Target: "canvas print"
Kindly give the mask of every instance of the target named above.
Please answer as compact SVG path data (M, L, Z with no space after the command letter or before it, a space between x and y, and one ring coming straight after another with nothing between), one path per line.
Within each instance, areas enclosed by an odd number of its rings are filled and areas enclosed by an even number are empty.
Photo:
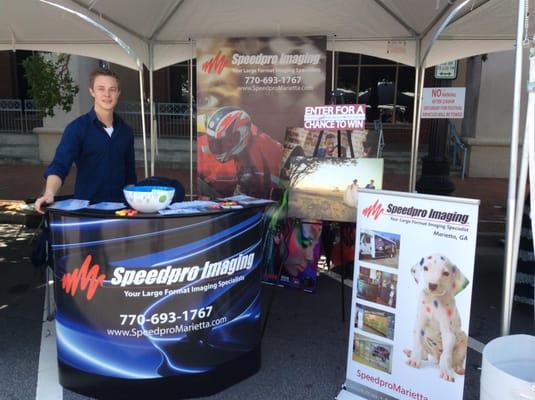
M289 164L287 172L289 179L289 216L304 219L318 219L327 221L350 222L354 223L356 219L357 198L358 188L363 188L371 184L376 189L382 189L383 165L383 160L369 158L349 159L307 157L295 157Z
M284 144L284 149L281 162L281 178L288 180L288 176L283 173L287 171L291 159L298 156L315 157L329 157L338 158L338 138L340 138L340 158L349 158L376 157L379 137L378 133L374 131L361 131L355 130L341 131L339 135L337 131L314 131L301 128L292 127L287 129Z

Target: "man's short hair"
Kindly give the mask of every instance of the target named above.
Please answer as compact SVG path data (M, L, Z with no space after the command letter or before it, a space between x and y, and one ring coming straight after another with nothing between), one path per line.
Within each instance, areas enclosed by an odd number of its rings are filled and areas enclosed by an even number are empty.
M106 76L113 77L117 81L119 89L120 87L120 80L118 76L115 72L110 69L102 68L98 68L94 69L91 73L89 77L90 81L90 88L93 88L94 82L97 76Z

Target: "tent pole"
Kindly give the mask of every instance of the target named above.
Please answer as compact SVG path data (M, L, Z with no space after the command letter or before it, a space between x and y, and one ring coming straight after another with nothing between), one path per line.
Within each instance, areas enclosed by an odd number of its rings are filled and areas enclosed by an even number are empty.
M143 97L143 64L134 50L114 33L103 25L82 13L48 0L40 0L41 2L58 8L64 11L75 15L106 34L109 37L135 61L139 71L141 108L142 118L143 146L144 144L144 159L145 177L148 177L147 153L146 144L146 136L145 121Z
M331 94L335 89L335 70L336 72L335 63L335 55L336 41L334 36L333 40L333 44L331 58Z
M100 23L96 21L92 18L78 11L76 11L68 7L53 2L49 0L38 0L41 2L52 6L61 9L61 10L75 15L104 33L126 52L130 58L134 61L139 68L141 62L139 57L133 49L116 34L110 30ZM129 32L134 35L136 33Z
M511 318L512 312L512 306L514 299L514 287L517 268L519 252L519 247L521 236L522 222L524 211L524 206L522 201L525 197L528 173L531 180L533 177L532 161L533 129L533 119L533 107L535 107L534 98L534 93L530 93L528 102L527 115L520 168L517 190L517 195L516 208L514 218L512 238L511 271L511 291L508 300L511 305L509 312L509 318Z
M416 183L417 168L420 127L421 126L420 119L422 104L421 97L422 97L425 74L425 61L432 47L438 38L457 14L472 0L464 0L449 13L438 28L434 33L423 55L418 57L417 60L416 65L419 69L418 75L420 83L416 82L420 89L419 94L417 112L413 119L413 139L411 153L411 167L409 185L409 191L414 191ZM422 54L421 44L423 37L419 37L419 46L417 49L417 53ZM414 126L414 121L416 121L416 129ZM415 95L415 104L416 102L416 93Z
M411 192L415 191L416 182L417 176L417 171L419 148L419 139L421 127L421 119L422 103L425 74L426 69L423 63L422 63L419 69L419 74L418 106L417 110L416 131L414 141L414 161L411 178L412 178L412 186L410 190Z
M193 197L193 81L193 70L194 46L193 41L191 41L191 53L189 63L189 81L190 103L189 107L190 113L190 172L190 201Z
M146 129L145 125L144 102L144 91L143 84L144 86L143 77L143 66L140 62L139 67L139 80L140 90L141 112L142 126L143 144L144 164L144 168L145 178L149 177L148 176L147 150Z
M419 116L418 109L419 111L420 85L419 81L420 67L421 37L416 41L415 74L415 78L413 112L413 121L412 126L411 147L410 171L409 180L409 187L408 189L410 193L414 190L415 183L413 181L413 175L417 175L412 172L417 168L417 156L415 153L415 149L416 127L419 120Z
M522 72L523 46L522 48L525 0L518 0L518 7L517 29L516 42L515 65L514 93L511 138L510 161L510 172L508 190L506 232L506 248L505 252L502 309L501 335L508 335L510 331L510 327L513 302L514 284L514 276L513 269L517 262L513 258L515 252L513 248L514 240L514 229L515 213L517 204L516 193L518 156L520 109ZM527 146L526 142L523 146Z
M154 60L153 45L152 41L149 45L149 86L150 108L150 143L151 165L150 172L151 170L151 176L155 175L156 142L157 141L155 127L154 103L153 84L153 72Z

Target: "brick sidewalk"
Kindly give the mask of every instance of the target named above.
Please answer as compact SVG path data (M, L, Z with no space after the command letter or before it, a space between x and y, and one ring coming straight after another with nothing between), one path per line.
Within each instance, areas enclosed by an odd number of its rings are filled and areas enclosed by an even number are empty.
M453 196L481 199L480 212L480 221L485 221L497 224L495 231L503 230L503 222L505 218L505 208L507 196L507 180L495 178L467 178L463 181L456 177L452 177L456 190ZM23 200L34 198L41 193L44 184L43 173L46 166L32 165L0 164L0 199L17 200ZM408 176L402 175L384 175L383 188L389 190L406 191L408 187ZM189 171L173 169L156 169L156 175L165 176L179 180L189 192ZM73 194L74 174L70 174L59 194ZM144 177L143 168L138 168L138 178ZM193 179L195 183L196 176L194 171Z

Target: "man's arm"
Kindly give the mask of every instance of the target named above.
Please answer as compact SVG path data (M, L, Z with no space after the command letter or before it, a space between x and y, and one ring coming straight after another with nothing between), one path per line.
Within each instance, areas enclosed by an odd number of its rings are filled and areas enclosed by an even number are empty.
M133 133L131 137L131 142L130 142L126 160L126 185L132 185L137 183L136 167L135 162L135 157L134 138Z
M57 193L62 185L62 181L60 177L56 175L48 175L46 182L45 189L43 195L37 199L34 206L36 211L43 214L45 210L43 207L54 202L54 198Z
M78 134L81 129L78 124L71 123L66 127L61 140L58 146L53 160L45 172L46 183L43 195L36 200L34 207L40 213L44 213L43 206L53 203L55 195L57 194L69 172L71 167L81 148L81 141Z

